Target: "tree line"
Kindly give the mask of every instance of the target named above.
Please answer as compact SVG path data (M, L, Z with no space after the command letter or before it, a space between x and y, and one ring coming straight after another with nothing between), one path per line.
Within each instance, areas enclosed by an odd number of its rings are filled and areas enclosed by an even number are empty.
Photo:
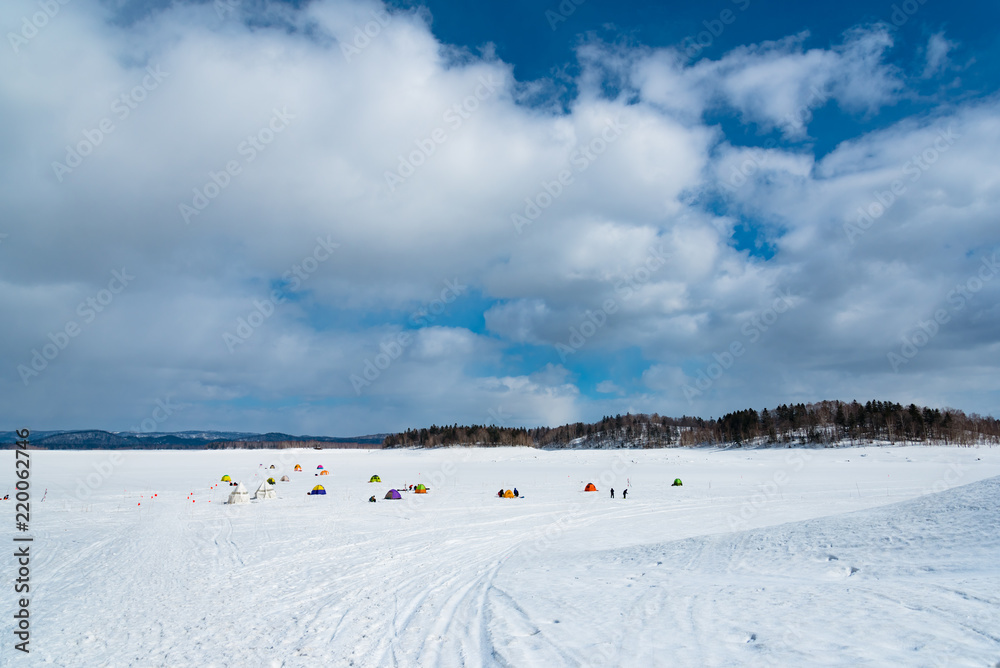
M588 424L581 422L554 427L501 427L494 425L433 426L389 435L383 442L383 447L432 447L458 445L603 448L654 448L699 445L850 445L879 442L970 445L984 443L1000 444L1000 420L949 408L940 409L875 400L864 403L832 401L804 404L785 404L758 412L751 408L729 413L717 419L683 416L679 418L645 414L606 416L599 422Z

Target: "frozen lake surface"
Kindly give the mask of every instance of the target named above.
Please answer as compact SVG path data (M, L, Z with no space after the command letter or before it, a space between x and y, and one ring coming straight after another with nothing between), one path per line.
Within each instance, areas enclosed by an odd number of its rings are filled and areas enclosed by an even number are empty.
M872 447L846 449L549 451L521 448L382 451L371 450L32 452L32 653L12 652L12 616L4 615L2 665L113 666L905 666L998 666L1000 652L1000 450L988 448ZM244 484L252 495L264 477L291 477L276 485L277 499L228 506L223 473ZM430 493L384 501L387 490L424 482ZM523 498L498 499L497 490L516 487ZM16 572L11 550L5 550L4 574ZM326 496L306 495L318 483L326 487ZM589 481L600 491L582 492ZM317 477L320 463L331 473Z

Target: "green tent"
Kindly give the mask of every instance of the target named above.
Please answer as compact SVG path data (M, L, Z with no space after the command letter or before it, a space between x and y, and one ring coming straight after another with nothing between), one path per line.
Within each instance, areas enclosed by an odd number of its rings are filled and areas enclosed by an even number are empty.
M681 480L682 479L676 478L678 479L675 479L672 485L673 486L682 486L683 484Z
M380 476L376 475L372 475L368 482L370 483L381 482Z
M414 489L414 493L419 494L425 494L427 493L427 489L423 483L417 485Z

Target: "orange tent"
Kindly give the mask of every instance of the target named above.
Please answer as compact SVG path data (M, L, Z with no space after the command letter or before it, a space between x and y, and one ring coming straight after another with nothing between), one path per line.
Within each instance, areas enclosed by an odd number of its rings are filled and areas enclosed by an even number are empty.
M294 471L302 471L302 469L301 465L296 464L294 468Z
M427 489L423 484L419 484L414 488L414 493L419 494L425 494L427 493Z
M513 493L510 489L506 490L504 494L504 498L515 498Z
M329 471L325 470L320 471L319 475L323 476L325 475L329 475Z
M583 491L588 492L594 492L598 491L596 487L593 483L588 483Z

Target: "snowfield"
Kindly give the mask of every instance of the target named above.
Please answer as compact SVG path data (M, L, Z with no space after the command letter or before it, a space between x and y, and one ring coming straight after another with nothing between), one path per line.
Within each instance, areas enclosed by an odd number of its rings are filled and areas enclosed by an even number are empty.
M1000 450L991 448L871 447L842 449L550 451L530 449L159 451L31 452L31 655L13 651L13 587L4 586L2 666L499 666L1000 666ZM242 505L224 504L231 488L219 480L226 473L252 494L265 476L292 478L275 486L279 498ZM388 489L426 484L430 493L384 501ZM14 503L4 501L4 535L14 534ZM2 568L9 584L16 570L9 539ZM6 477L13 491L13 452L5 452ZM523 498L498 499L500 488L518 488ZM582 492L587 481L596 483L597 493ZM306 495L318 483L328 494ZM319 463L331 474L317 477Z

